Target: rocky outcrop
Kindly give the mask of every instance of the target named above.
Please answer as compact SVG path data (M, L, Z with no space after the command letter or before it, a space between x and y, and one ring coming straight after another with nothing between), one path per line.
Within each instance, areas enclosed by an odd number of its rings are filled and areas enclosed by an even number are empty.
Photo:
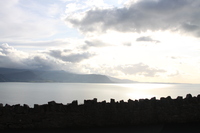
M33 108L32 108L27 105L19 105L19 104L11 106L7 104L6 105L0 104L0 129L40 129L73 128L101 127L126 126L157 124L176 123L200 123L200 95L193 97L190 93L184 98L179 96L175 99L173 99L169 96L165 98L160 98L158 101L155 97L150 99L131 100L129 99L126 103L122 100L118 102L113 99L110 100L110 102L103 101L101 102L97 102L97 99L89 100L85 100L84 104L78 105L78 101L74 101L71 103L66 105L52 101L47 104L41 105L35 104Z

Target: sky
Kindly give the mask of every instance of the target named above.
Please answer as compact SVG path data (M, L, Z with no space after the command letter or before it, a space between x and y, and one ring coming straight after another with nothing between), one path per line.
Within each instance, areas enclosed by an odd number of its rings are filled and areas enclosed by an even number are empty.
M89 74L101 74L123 79L128 79L141 82L155 82L178 83L200 83L200 0L5 0L0 0L0 67L32 69L53 70L63 70L71 72Z

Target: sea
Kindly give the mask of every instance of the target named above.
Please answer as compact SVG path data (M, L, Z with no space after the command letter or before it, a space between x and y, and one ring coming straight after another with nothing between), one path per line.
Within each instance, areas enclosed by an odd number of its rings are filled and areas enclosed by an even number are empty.
M143 99L149 99L156 96L156 99L161 99L159 98L164 97L171 96L172 98L176 98L181 95L184 99L187 94L192 94L192 96L198 96L200 93L200 84L176 84L154 83L131 83L127 84L117 83L113 84L97 83L40 83L18 82L4 82L0 84L0 101L3 105L7 104L12 105L19 104L21 105L26 104L32 107L36 104L43 105L41 104L46 104L50 101L54 101L58 103L61 103L65 105L70 103L75 100L77 100L79 104L83 104L85 100L91 100L97 98L98 103L102 101L110 102L110 99L114 99L117 101L124 100L125 102L130 99L134 100Z

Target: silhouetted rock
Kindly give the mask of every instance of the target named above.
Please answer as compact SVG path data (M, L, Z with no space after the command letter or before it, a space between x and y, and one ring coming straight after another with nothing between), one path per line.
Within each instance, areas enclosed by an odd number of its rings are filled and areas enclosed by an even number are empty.
M187 94L186 97L186 99L192 99L192 95L191 94Z
M192 97L189 93L185 98L179 97L173 99L169 96L165 98L163 97L158 100L156 98L135 100L134 101L130 99L126 102L122 100L119 102L115 102L115 99L111 99L109 104L105 102L107 101L97 102L96 97L92 100L84 100L84 104L78 105L78 101L74 101L70 104L64 105L61 103L56 103L55 101L51 101L46 104L42 105L34 104L34 107L32 108L24 104L22 107L20 104L14 105L7 105L0 104L0 129L44 129L67 128L78 128L101 127L108 127L127 126L161 124L169 124L192 123L200 123L200 94L196 97Z

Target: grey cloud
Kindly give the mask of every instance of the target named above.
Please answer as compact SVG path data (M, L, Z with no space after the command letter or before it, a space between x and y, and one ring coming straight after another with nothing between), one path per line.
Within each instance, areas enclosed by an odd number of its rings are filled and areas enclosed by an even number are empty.
M182 24L183 31L184 30L188 32L188 33L192 33L196 35L198 37L200 37L200 27L198 25L187 23L186 23Z
M169 57L172 59L177 59L177 57L173 56Z
M23 58L23 56L21 52L19 51L18 51L12 47L7 44L1 44L0 47L0 67L17 68L25 68L28 66L22 62L24 61L22 60L26 60L27 59Z
M137 38L136 41L144 41L149 42L160 43L160 41L152 39L151 37L147 36L144 36Z
M88 52L78 53L70 53L73 51L69 50L51 50L46 53L55 58L61 59L63 61L75 63L76 62L80 62L85 59L88 59L94 56L95 55Z
M0 67L11 67L9 68L15 67L17 68L24 67L24 65L21 61L20 55L21 56L23 56L21 52L18 51L12 47L5 43L3 44L1 44L0 47Z
M148 37L144 36L142 37L140 37L135 40L138 41L152 41L152 39L151 38L147 36Z
M87 40L84 42L89 46L95 47L99 47L103 45L105 45L105 43L101 42L103 41L97 40L89 40L91 41Z
M66 21L70 23L75 27L76 27L83 32L104 32L108 30L114 30L122 32L144 32L148 30L156 31L157 30L166 30L181 31L186 33L190 33L196 36L200 35L200 19L199 15L200 9L200 0L141 0L136 3L133 3L122 8L102 9L98 9L98 8L87 11L82 19L78 19L72 16L67 16Z
M14 68L19 68L23 66L24 65L19 62L15 60L14 60L8 56L4 55L2 56L0 53L0 67L6 67L11 68L16 67Z
M128 43L123 43L124 46L131 46L132 45L131 42L126 42Z
M87 52L83 53L71 54L62 58L64 61L73 62L79 62L85 59L87 59L94 56L94 55Z
M153 68L149 66L142 63L138 63L140 64L134 64L119 66L116 68L126 74L131 75L140 75L149 77L153 77L157 76L158 73L165 73L166 71L162 69Z
M199 29L199 26L185 23L181 25L183 26L183 28L188 31L194 31Z
M12 47L7 44L0 44L0 67L15 68L34 69L40 69L49 70L53 69L58 70L68 70L75 71L73 70L77 68L76 67L74 64L70 63L64 63L57 59L52 57L45 53L37 53L33 55L19 51ZM54 52L54 55L59 55L59 52ZM64 52L67 52L65 49Z
M59 58L63 55L61 55L62 53L62 51L58 50L50 50L49 53L51 56Z
M94 40L86 40L85 42L85 46L84 44L81 48L85 50L89 49L87 48L96 47L103 47L111 45L109 44L108 44L100 40L96 39Z
M44 59L42 56L35 56L32 58L28 58L24 60L23 59L23 63L27 65L28 66L30 67L28 68L33 68L43 70L50 70L54 69L58 68L56 69L60 68L60 64L54 60L49 59L45 57Z
M110 44L97 39L93 39L95 40L92 39L90 40L86 40L85 42L85 46L84 44L81 48L85 50L89 49L87 48L96 47L102 47L111 46L115 44ZM122 45L127 46L131 46L131 42L126 42L122 43Z

